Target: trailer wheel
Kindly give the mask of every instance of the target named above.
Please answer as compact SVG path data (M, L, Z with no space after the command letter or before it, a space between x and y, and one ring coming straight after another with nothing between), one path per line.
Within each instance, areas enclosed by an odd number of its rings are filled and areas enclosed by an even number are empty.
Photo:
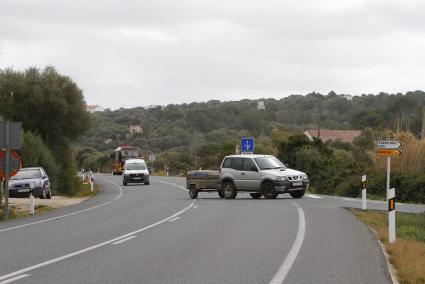
M190 185L189 188L189 195L191 199L196 199L198 196L198 192L195 186L196 185Z

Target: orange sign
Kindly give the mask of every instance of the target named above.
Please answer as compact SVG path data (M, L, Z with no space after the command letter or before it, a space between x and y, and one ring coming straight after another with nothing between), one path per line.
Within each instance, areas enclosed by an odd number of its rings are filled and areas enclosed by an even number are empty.
M4 150L0 151L0 178L1 178L5 177L5 171L4 166L5 168L5 163L6 151L9 151L10 155L9 172L9 177L15 176L17 173L22 167L22 161L17 152L9 149L10 150Z
M378 149L377 152L378 155L383 156L400 156L402 153L400 149Z

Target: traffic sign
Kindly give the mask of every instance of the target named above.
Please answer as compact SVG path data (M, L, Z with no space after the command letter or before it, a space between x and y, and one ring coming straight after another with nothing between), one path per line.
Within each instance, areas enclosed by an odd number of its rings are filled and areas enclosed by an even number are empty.
M380 156L400 156L402 153L403 152L399 149L378 149L377 154Z
M402 145L403 144L399 141L395 140L380 140L382 141L377 141L377 148L380 149L399 149Z
M10 155L8 156L10 157L9 162L9 177L15 176L17 173L22 167L22 161L17 152L13 150L3 150L1 151L0 152L0 178L1 178L5 177L6 173L5 174L6 162L6 151L9 151Z
M21 133L22 123L20 122L15 122L7 121L5 122L0 122L0 149L6 148L15 149L20 149L21 147Z
M253 153L254 151L254 138L242 138L241 141L240 149L241 153Z

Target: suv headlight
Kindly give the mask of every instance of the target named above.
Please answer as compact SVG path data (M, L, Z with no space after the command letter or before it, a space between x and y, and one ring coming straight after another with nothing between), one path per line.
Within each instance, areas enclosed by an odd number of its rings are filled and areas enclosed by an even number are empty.
M276 181L285 181L289 179L285 176L276 176Z
M302 180L307 180L308 178L309 177L305 174L302 174L301 176Z

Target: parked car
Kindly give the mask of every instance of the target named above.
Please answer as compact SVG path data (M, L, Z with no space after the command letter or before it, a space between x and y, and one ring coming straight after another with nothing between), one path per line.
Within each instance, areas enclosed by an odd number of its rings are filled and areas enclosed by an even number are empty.
M149 185L149 173L148 168L145 161L142 159L129 159L125 161L124 166L123 181L123 185L125 186L129 183L144 183L145 185Z
M8 184L9 188L9 197L28 197L32 188L34 197L38 197L42 199L51 199L52 196L51 185L49 178L45 171L42 167L32 167L28 168L23 168L14 176L10 179Z

